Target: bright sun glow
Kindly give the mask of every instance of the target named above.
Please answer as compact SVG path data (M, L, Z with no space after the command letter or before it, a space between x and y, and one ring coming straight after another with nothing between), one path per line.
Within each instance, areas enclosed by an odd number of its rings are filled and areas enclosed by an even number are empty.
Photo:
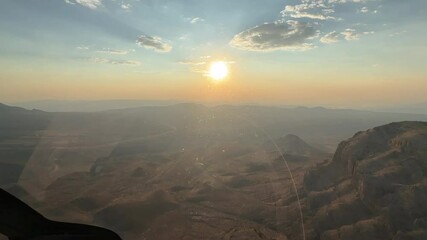
M223 80L223 79L227 77L229 72L227 64L224 62L218 61L220 62L213 62L210 67L209 72L209 76L213 79L217 81Z

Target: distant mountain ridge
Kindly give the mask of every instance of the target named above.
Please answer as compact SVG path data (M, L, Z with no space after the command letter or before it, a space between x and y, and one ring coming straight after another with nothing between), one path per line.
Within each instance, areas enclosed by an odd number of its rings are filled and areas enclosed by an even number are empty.
M299 137L293 134L289 134L276 140L276 143L279 147L282 152L287 154L305 156L312 156L320 154L326 154L320 150L315 148L307 143Z
M45 129L51 119L51 114L38 110L27 110L23 108L12 106L10 106L0 103L0 138L5 135L12 134L12 130L14 134L19 133L23 134L29 131L40 130Z
M5 105L0 103L0 186L4 185L13 184L17 182L25 166L32 154L39 140L37 133L47 128L51 120L51 114L37 110L27 110L22 108Z
M424 103L412 104L399 105L395 106L388 106L380 108L376 108L372 110L386 112L407 113L412 113L423 114L427 114L427 102Z
M283 160L279 153L281 153L286 160L295 163L305 164L308 161L318 162L331 157L329 153L324 152L310 145L303 140L299 136L292 134L288 134L284 136L277 139L273 142L269 141L264 144L264 148L271 154L275 154L278 155L277 161L282 162Z
M4 113L7 112L9 113L14 112L23 112L30 111L30 110L20 107L7 105L2 103L0 103L0 112ZM35 109L32 111L36 111L41 112L40 110L35 110Z
M95 112L118 109L123 109L139 107L150 106L165 106L177 104L183 101L171 100L40 100L36 101L21 102L13 103L13 105L21 107L27 109L38 109L49 112Z

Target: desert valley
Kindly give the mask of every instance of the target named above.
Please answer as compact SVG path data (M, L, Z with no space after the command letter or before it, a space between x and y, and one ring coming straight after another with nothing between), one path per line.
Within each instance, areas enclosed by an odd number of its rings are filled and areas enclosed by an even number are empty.
M427 115L386 113L318 108L291 108L223 105L212 107L195 104L169 105L84 113L54 113L0 105L0 126L1 186L52 220L92 224L112 229L125 239L425 239L427 235L427 192L426 188L427 156L427 122Z

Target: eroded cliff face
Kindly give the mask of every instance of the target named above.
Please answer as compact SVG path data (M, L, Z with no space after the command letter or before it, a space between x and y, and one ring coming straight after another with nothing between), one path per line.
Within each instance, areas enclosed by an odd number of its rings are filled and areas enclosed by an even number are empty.
M308 238L319 239L427 239L427 123L415 122L401 122L379 127L358 133L352 138L340 144L332 160L329 164L318 166L306 173L304 180L304 186L307 196L306 201L307 227L311 233Z

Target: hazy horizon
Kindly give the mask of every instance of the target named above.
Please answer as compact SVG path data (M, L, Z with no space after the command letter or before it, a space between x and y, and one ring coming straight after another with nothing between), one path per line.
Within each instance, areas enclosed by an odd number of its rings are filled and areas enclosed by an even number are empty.
M7 105L21 107L29 110L36 109L49 112L86 112L133 108L141 107L160 106L169 106L179 104L200 104L206 106L220 106L224 105L239 106L281 107L282 108L297 108L301 107L306 108L320 108L342 110L355 110L381 112L400 113L419 114L423 115L427 114L427 103L423 103L384 105L368 105L362 106L340 105L301 104L292 104L268 102L237 102L215 101L194 101L174 99L99 99L93 100L83 99L79 100L53 99L44 99L42 100L23 101L13 102L0 102Z

